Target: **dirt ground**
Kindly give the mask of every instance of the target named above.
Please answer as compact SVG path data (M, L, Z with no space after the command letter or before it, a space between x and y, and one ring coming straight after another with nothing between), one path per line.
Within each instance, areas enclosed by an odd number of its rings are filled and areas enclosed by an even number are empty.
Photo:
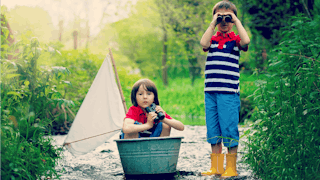
M170 179L174 180L179 179L201 180L214 179L219 179L219 177L209 176L201 176L200 173L209 169L210 167L210 156L211 150L210 145L206 141L206 126L185 126L185 130L183 132L172 129L171 136L184 137L181 144L176 173L168 175L136 176L124 176L119 154L116 143L114 140L118 138L118 134L113 137L93 151L84 155L76 157L65 149L62 153L63 157L59 162L55 169L61 174L61 179L70 180L120 180L127 179L137 180L148 179ZM227 179L252 180L256 180L246 164L241 163L244 152L244 143L240 142L238 150L237 169L239 176L230 178ZM55 140L52 144L62 146L66 135L51 136ZM240 137L248 127L239 126ZM224 146L223 153L227 154L227 149ZM240 141L247 141L243 137Z

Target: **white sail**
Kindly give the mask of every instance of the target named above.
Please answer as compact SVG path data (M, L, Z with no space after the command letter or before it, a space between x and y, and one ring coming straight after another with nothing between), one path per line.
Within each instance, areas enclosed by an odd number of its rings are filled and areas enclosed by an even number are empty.
M65 140L66 148L74 155L83 155L95 149L117 133L119 133L122 126L123 120L125 113L120 94L115 79L114 73L109 56L107 56L101 66L85 98L76 116L69 132ZM111 133L106 132L115 131ZM100 135L104 133L108 134ZM93 136L97 137L89 138Z

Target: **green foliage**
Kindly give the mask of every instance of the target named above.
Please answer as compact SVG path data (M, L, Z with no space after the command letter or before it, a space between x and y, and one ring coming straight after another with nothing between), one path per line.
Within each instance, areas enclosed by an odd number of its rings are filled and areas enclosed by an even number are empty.
M27 82L18 89L19 83L16 82L18 75L6 61L2 61L0 64L1 73L0 90L0 103L1 105L0 110L1 114L0 127L0 176L4 179L40 179L41 176L50 177L57 176L56 172L54 168L56 161L59 157L59 150L52 146L50 140L44 139L46 122L39 119L38 116L39 112L36 114L32 111L28 114L30 105L28 95L30 95L30 90L26 86Z
M169 80L177 78L192 78L191 84L197 78L201 78L205 66L206 54L202 49L200 42L201 37L208 27L212 19L212 8L218 1L199 0L195 1L184 1L176 0L172 1L162 0L161 1L147 0L143 1L138 1L131 14L128 19L121 20L110 25L106 25L99 34L98 38L94 39L95 48L89 50L92 52L100 52L105 54L105 50L97 51L101 47L106 47L111 46L115 56L118 55L117 59L121 65L134 69L139 69L142 75L154 79L162 79L164 66L162 61L166 58L167 75ZM244 53L239 62L248 61L249 53ZM237 33L235 25L233 29ZM165 46L167 49L165 52Z
M7 27L6 16L5 14L1 14L1 51L4 52L10 53L11 47L10 49L9 43L11 43L7 40L10 38L12 38L12 35L10 35L10 32L8 28ZM3 56L4 57L3 53L0 54L2 60ZM4 8L2 6L1 8L2 12Z
M191 84L191 80L188 78L178 78L176 79L171 79L172 82L169 84L167 88L163 86L161 80L155 80L156 85L158 89L159 99L161 107L171 116L176 119L188 125L205 125L204 90L204 84L203 80L199 79L196 80L193 86Z
M296 15L303 12L305 16L308 16L310 12L314 5L314 0L310 1L306 1L286 0L282 1L276 0L243 0L241 9L246 12L250 14L249 26L254 33L252 34L259 34L270 41L270 44L277 45L282 37L280 29L286 26L290 25L289 20L291 16ZM315 15L314 13L310 16Z
M257 81L259 88L255 94L255 101L258 106L258 110L255 115L256 121L253 125L253 131L248 137L249 141L247 145L248 154L245 155L246 161L252 168L256 175L264 179L320 179L320 159L319 155L320 149L320 120L320 75L320 47L319 40L320 17L316 15L314 20L299 16L291 18L293 23L282 31L283 38L280 44L274 50L273 58L269 60L268 73L265 79Z
M41 177L55 178L59 176L54 168L60 156L61 149L57 149L51 145L51 139L47 139L43 138L44 134L40 127L34 125L30 127L30 120L32 115L30 115L28 120L20 120L18 124L11 115L11 120L6 118L1 120L1 179L5 180L10 179L41 179ZM11 125L14 121L17 125L17 127Z
M262 77L262 75L250 74L244 73L240 73L240 99L241 103L240 110L240 120L239 118L240 123L244 123L247 121L255 121L253 118L252 114L254 113L256 109L256 104L255 106L253 95L254 93L257 89L258 88L255 83L254 83L257 79Z
M56 160L60 158L59 150L51 145L51 140L42 138L49 131L46 127L51 123L51 112L50 105L57 105L57 107L64 107L72 105L72 102L61 98L61 93L55 89L60 84L66 83L61 79L61 75L69 73L68 69L61 67L40 67L38 63L42 58L41 54L47 52L36 38L32 38L28 41L22 40L10 45L7 40L9 34L8 29L1 26L2 35L1 36L1 117L1 179L40 179L41 176L52 177L57 174L54 168ZM13 59L8 59L8 55L12 55Z
M217 1L212 2L212 1L201 0L191 1L187 1L175 0L173 1L156 1L159 7L160 11L165 12L161 14L166 24L164 25L168 30L172 32L172 36L177 36L176 40L182 45L183 52L186 57L187 62L192 84L195 82L195 78L201 78L201 70L203 70L206 57L203 53L202 48L199 42L203 34L207 29L211 19L212 19L212 8Z
M81 105L100 67L103 61L104 57L97 56L90 53L86 50L82 51L74 50L63 50L59 56L55 56L50 63L56 65L56 66L67 67L71 74L70 76L64 75L60 78L64 78L65 82L72 86L61 86L57 89L65 92L63 96L64 98L72 100L74 102L74 106L70 109L75 115ZM74 117L69 115L67 119L72 121Z
M138 2L140 6L137 6L138 10L138 14L133 14L130 18L117 22L113 24L112 28L115 28L117 33L116 37L117 37L116 41L119 45L119 51L123 54L128 57L130 64L135 66L141 70L141 74L145 76L151 76L155 77L161 74L161 53L162 45L161 40L162 33L158 25L160 23L158 15L153 12L152 5L149 5L143 2Z

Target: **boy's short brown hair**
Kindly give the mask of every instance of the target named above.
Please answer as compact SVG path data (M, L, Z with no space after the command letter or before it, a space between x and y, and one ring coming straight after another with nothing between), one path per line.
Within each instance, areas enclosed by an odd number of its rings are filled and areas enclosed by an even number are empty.
M223 1L218 2L213 8L212 14L214 15L216 12L216 10L226 8L224 9L229 9L233 11L236 16L237 16L237 9L235 5L231 2L227 0L223 0Z
M138 104L136 98L136 94L142 84L146 89L145 90L152 92L153 92L154 96L154 102L156 105L160 105L159 102L158 98L157 89L155 85L151 80L147 79L140 79L133 85L131 93L131 101L134 106L138 106Z

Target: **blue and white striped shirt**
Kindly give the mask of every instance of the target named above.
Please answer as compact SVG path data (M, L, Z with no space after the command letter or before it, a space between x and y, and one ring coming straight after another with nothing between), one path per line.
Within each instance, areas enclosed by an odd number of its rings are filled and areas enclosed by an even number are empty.
M239 82L239 76L240 78L239 70L239 66L240 50L246 51L247 48L243 49L240 45L240 39L239 35L235 36L234 32L227 33L225 38L219 31L217 34L211 38L211 44L209 48L203 51L209 51L207 57L205 69L205 87L204 92L223 93L237 93L240 91Z

